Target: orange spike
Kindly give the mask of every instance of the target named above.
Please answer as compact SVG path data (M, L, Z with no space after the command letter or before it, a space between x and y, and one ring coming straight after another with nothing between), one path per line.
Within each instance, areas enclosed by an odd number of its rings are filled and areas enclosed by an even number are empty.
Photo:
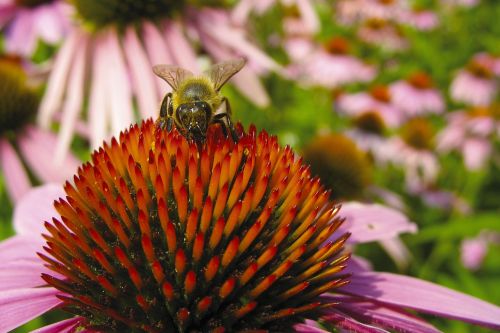
M205 296L204 298L200 300L197 304L197 312L200 314L207 312L210 307L212 303L212 297L208 296Z
M186 294L189 295L192 293L196 286L196 275L191 269L186 275L184 282L184 289Z
M183 273L186 266L186 257L184 252L182 249L178 249L175 256L175 269L178 276L179 276Z
M207 150L203 150L201 154L200 167L200 172L202 183L204 188L206 188L210 180L210 176L211 172L209 155Z
M200 176L199 178L199 175L196 179L193 200L193 208L200 210L202 209L203 199L203 194L204 194L202 181Z
M183 186L184 178L181 177L181 173L178 167L175 167L173 171L172 178L172 189L175 196L176 194L176 198L182 186Z
M255 288L254 288L249 292L249 296L252 300L256 298L270 287L276 280L277 279L275 275L270 275L263 279Z
M168 249L170 253L171 254L175 253L175 251L177 247L177 240L175 227L172 222L168 222L166 228L165 232L167 243Z
M310 267L303 272L295 278L297 281L301 281L308 280L308 279L319 271L323 269L329 263L326 261L322 261Z
M229 169L230 159L230 155L226 155L221 164L221 174L219 178L219 182L218 186L219 190L228 182L229 176Z
M191 198L193 200L196 189L196 183L198 171L197 163L192 155L189 159L188 168L188 177L189 193Z
M138 220L140 229L142 234L145 234L149 236L151 235L150 226L148 217L144 211L143 210L139 210L138 215Z
M287 290L278 296L281 300L285 300L295 295L296 295L306 289L310 284L308 281L304 281L293 287Z
M129 248L130 244L130 241L124 230L121 225L121 224L118 220L114 219L113 219L112 223L114 232L115 232L118 237L120 241L125 247L125 248Z
M218 163L214 168L212 172L208 189L208 195L213 201L214 199L218 189L218 185L221 172L221 165Z
M316 227L315 226L311 226L313 227L310 227L286 250L288 251L292 251L301 246L305 244L312 236L316 231Z
M297 237L305 232L305 230L311 226L316 218L319 209L317 208L313 210L306 216L306 219L302 221L295 231L292 234L294 238Z
M149 178L152 180L156 180L158 176L157 170L158 171L156 163L155 155L153 151L154 150L149 150L148 154L148 158L147 160L148 164L148 168Z
M213 250L216 248L220 241L222 237L222 233L224 229L225 225L225 222L223 217L221 216L217 221L214 226L214 227L210 236L209 245L210 249Z
M285 274L293 265L293 262L289 260L283 262L272 274L279 278Z
M238 255L240 255L246 251L246 250L252 243L258 235L262 229L262 223L258 221L252 225L252 226L247 232L243 238L239 246L238 251Z
M269 178L267 175L258 180L256 183L254 197L253 195L252 202L252 206L251 204L252 209L255 209L259 204L266 191Z
M97 279L100 285L111 295L116 297L118 295L118 291L109 280L105 277L101 275L102 276L98 276Z
M92 253L94 258L95 258L106 271L112 274L116 273L115 272L115 270L113 267L109 262L103 253L97 249L93 249Z
M117 212L120 217L122 221L126 226L128 230L131 230L132 226L132 224L128 215L126 211L125 203L120 195L118 195L116 199Z
M204 234L202 233L198 233L196 236L194 243L192 252L193 260L196 262L198 262L201 258L203 254L204 248Z
M81 272L91 279L94 280L96 280L96 276L95 275L86 264L84 261L76 258L75 257L72 261L74 266L76 266L80 271Z
M185 233L185 240L188 245L192 245L191 244L195 236L198 226L198 212L195 208L194 210L192 210L187 221Z
M155 179L154 184L154 189L156 193L156 196L157 202L161 200L166 201L166 197L165 186L163 183L162 178L160 174L158 174Z
M162 267L159 261L154 261L151 267L153 275L158 284L161 285L165 277L165 275Z
M257 263L255 262L251 264L250 264L241 276L240 275L239 282L240 286L244 286L255 274L258 271L259 267Z
M126 270L128 270L129 276L132 281L137 289L137 290L141 290L142 286L142 280L138 272L135 268L136 267L130 267Z
M270 260L274 258L277 252L278 248L278 247L274 245L269 247L260 255L261 256L257 259L256 263L257 262L259 269L265 266Z
M120 177L119 184L119 192L125 203L129 211L133 211L133 209L135 206L134 201L133 201L129 190L124 179Z
M239 173L234 182L226 204L227 209L231 209L238 199L242 191L242 187L241 184L243 180L243 173Z
M217 196L213 212L213 218L217 219L222 213L223 212L226 205L226 202L228 194L228 183L225 183L225 184L220 191Z
M242 207L242 202L238 201L236 205L233 208L230 213L226 224L224 230L224 235L227 239L231 235L235 228L237 224L238 220Z
M219 296L221 299L225 299L233 290L235 286L236 282L236 280L232 277L231 277L225 281L221 287L219 291Z
M291 229L290 225L288 224L279 229L274 235L272 240L270 243L275 245L279 245L288 235Z
M89 234L91 238L105 253L110 254L111 254L111 250L109 247L107 243L102 237L95 229L91 228L89 230Z
M232 260L235 259L238 249L239 244L240 242L238 237L236 236L231 240L227 246L222 258L222 267L227 267Z
M183 223L186 221L188 206L188 200L186 187L183 185L176 196L179 221Z
M241 223L245 220L248 215L251 208L252 200L252 199L254 195L254 189L253 185L248 188L248 189L245 194L244 198L242 200L242 206L238 220L238 224L241 225Z
M211 258L206 267L204 275L205 275L205 280L207 283L211 281L213 279L217 272L220 264L220 260L218 256L216 256Z
M156 261L156 257L154 251L153 245L150 238L147 235L143 234L142 237L141 242L144 253L146 256L147 260L151 263L155 262Z
M136 297L136 301L143 310L144 312L148 312L150 305L142 295L137 295Z
M200 224L200 230L205 233L208 229L210 225L212 218L212 214L213 206L211 198L208 195L203 206L203 207Z
M124 268L128 268L132 266L132 264L129 260L128 257L122 249L118 247L116 247L114 252L118 260L122 265Z
M175 293L172 285L168 282L164 282L162 286L162 291L165 296L167 299L167 300L171 302L174 301L175 297Z
M245 316L256 308L258 303L255 301L251 301L237 310L234 314L235 317L237 318L241 318Z

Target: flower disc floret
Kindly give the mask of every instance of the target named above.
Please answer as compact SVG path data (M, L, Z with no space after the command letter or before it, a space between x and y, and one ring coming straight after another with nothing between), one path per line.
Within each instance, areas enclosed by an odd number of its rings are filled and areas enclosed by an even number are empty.
M312 316L326 304L317 296L347 283L346 276L340 274L349 256L341 252L348 234L324 244L343 222L337 215L339 207L329 201L329 194L289 147L281 148L275 138L264 132L257 133L253 126L246 134L238 125L239 141L224 137L220 128L214 125L208 134L207 142L201 145L189 141L174 129L170 132L158 129L151 120L132 127L94 153L91 161L79 168L73 184L65 183L67 197L54 202L60 217L47 224L45 254L39 254L56 274L43 274L45 281L62 292L63 308L84 318L83 327L109 332L182 332L203 331L224 332L257 329L288 332L294 324Z

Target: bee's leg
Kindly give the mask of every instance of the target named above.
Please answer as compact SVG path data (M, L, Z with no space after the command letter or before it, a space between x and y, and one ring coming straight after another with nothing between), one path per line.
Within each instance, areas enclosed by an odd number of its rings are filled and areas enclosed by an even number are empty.
M224 135L226 138L228 135L227 126L225 122L222 119L227 115L223 113L215 115L212 121L212 123L216 123L220 124Z
M225 96L224 98L223 96L222 103L225 103L225 112L220 114L223 116L221 117L225 117L227 122L227 127L228 127L232 137L235 142L239 142L239 139L234 126L231 120L232 111L228 100Z
M172 128L173 124L173 120L172 116L173 114L172 99L172 93L168 93L164 98L161 105L160 110L160 116L158 121L158 125L161 129L165 129L165 128L170 132Z

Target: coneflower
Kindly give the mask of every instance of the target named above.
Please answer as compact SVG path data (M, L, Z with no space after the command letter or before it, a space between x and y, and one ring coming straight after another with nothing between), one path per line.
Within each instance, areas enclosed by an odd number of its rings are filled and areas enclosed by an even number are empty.
M61 296L64 308L85 318L84 326L105 331L183 332L195 330L222 332L249 329L267 328L276 331L287 331L311 312L325 306L318 295L348 283L346 277L340 274L349 255L340 253L349 234L324 244L343 222L336 216L339 208L328 200L329 194L289 148L280 148L276 138L252 128L236 144L213 129L201 151L176 131L169 132L157 130L152 120L138 126L134 126L93 154L91 163L84 164L79 170L72 186L68 181L65 186L67 197L56 202L55 207L62 216L47 224L47 254L39 254L58 275L43 274L45 281L67 295Z
M210 128L207 142L201 146L187 140L175 130L171 132L158 130L152 121L148 120L127 130L94 153L91 161L80 167L72 183L66 183L64 195L59 186L46 186L29 193L16 209L14 225L19 234L0 243L0 270L3 274L0 289L0 332L7 332L56 307L62 307L76 316L42 328L43 332L242 332L323 332L326 328L376 331L394 329L411 332L438 332L432 326L408 313L407 308L465 320L500 329L500 309L490 304L417 279L386 273L374 273L343 250L345 242L371 241L390 237L415 228L403 215L380 206L347 202L342 209L329 200L329 194L290 148L278 146L277 138L251 128L245 133L238 125L239 141L224 137L219 127ZM54 206L59 214L42 228L42 222L57 214L44 202L59 197ZM33 254L44 243L45 250L39 252L40 260ZM357 233L349 240L349 231ZM344 225L342 215L349 219Z

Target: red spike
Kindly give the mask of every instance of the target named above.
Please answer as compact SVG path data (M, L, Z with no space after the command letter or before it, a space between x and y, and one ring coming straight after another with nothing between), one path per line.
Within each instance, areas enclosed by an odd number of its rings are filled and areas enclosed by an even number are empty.
M196 262L198 262L201 258L203 254L204 248L204 234L200 232L201 233L198 233L195 239L192 252L193 260Z
M211 250L214 250L217 246L221 240L223 231L225 226L225 222L223 217L221 216L217 221L215 224L210 237L209 244Z
M258 271L259 267L257 263L255 262L251 263L244 272L239 278L239 282L240 286L244 286L255 274Z
M248 314L248 313L252 311L256 308L258 303L256 301L252 301L243 306L235 312L234 316L237 318L241 318Z
M114 219L113 218L112 223L113 229L120 241L125 247L125 248L129 248L130 244L130 241L128 237L122 227L120 222L118 220Z
M186 294L188 295L192 294L192 293L196 286L196 275L191 269L186 275L184 282L184 289Z
M175 297L174 289L173 289L172 285L168 282L164 282L162 286L162 291L165 296L167 299L167 300L171 302L174 301Z
M175 260L175 269L178 276L182 275L186 266L186 257L184 252L182 249L178 249L176 253Z
M121 248L117 247L114 250L114 252L118 260L122 265L124 268L128 268L132 266L132 264L129 260L128 256L126 254Z
M232 260L235 259L238 249L239 244L240 242L238 237L234 237L229 243L223 255L222 260L222 265L223 267L227 267Z
M225 207L228 194L228 183L225 183L225 184L219 192L215 203L213 214L213 218L217 219L222 213L223 212Z
M187 221L185 233L185 238L186 244L191 245L192 242L195 236L198 226L198 212L195 208L194 210L192 210Z
M126 211L125 203L120 195L118 195L116 199L115 198L117 208L117 212L121 219L124 223L129 231L131 230L132 226L132 224L128 215Z
M239 246L238 251L238 255L240 255L246 251L246 250L252 243L259 234L262 229L262 223L258 221L252 225L252 226L247 232L243 238Z
M210 176L211 172L209 155L207 150L203 150L201 154L200 167L200 173L203 186L205 188L207 187L210 180Z
M203 197L204 192L203 190L203 186L202 182L201 177L197 176L194 190L193 199L193 208L200 210L202 209Z
M207 312L210 307L212 303L212 297L208 296L205 296L204 298L200 300L197 304L197 312L200 314Z
M155 279L159 285L161 285L165 277L164 271L159 261L155 261L152 265L152 271L155 278Z
M117 288L113 286L113 285L106 277L102 276L98 276L97 279L97 280L102 287L110 294L115 297L117 296L119 292L118 292Z
M149 223L149 219L144 210L139 210L138 215L138 220L140 229L142 234L148 235L148 238L151 234L150 225Z
M138 272L135 268L136 267L128 267L127 271L128 269L129 276L133 283L137 289L137 290L141 290L143 283L141 278Z
M224 229L224 234L226 238L230 238L229 237L233 232L237 224L238 220L242 207L242 202L238 201L231 211Z
M249 297L253 299L257 298L257 297L269 288L276 280L276 276L272 274L268 276L263 280L253 289L249 292Z
M212 214L213 206L211 198L208 195L203 206L203 207L200 224L200 230L205 233L208 229L210 225L212 218Z
M218 256L214 256L216 257L212 257L208 263L204 273L205 277L205 280L208 284L208 282L212 281L218 270L220 264L220 260Z
M142 237L141 242L144 253L146 256L147 260L151 263L155 262L156 261L156 257L154 251L153 245L150 238L147 235L143 234Z
M221 172L221 166L218 162L218 164L216 164L212 172L208 189L208 195L213 201L214 199L218 189L218 185Z
M235 278L231 277L225 281L221 287L219 291L219 296L221 299L225 299L233 290L235 286L236 282Z
M115 272L115 270L109 262L103 253L97 249L93 249L92 253L94 258L95 258L106 271L112 274L116 273Z

